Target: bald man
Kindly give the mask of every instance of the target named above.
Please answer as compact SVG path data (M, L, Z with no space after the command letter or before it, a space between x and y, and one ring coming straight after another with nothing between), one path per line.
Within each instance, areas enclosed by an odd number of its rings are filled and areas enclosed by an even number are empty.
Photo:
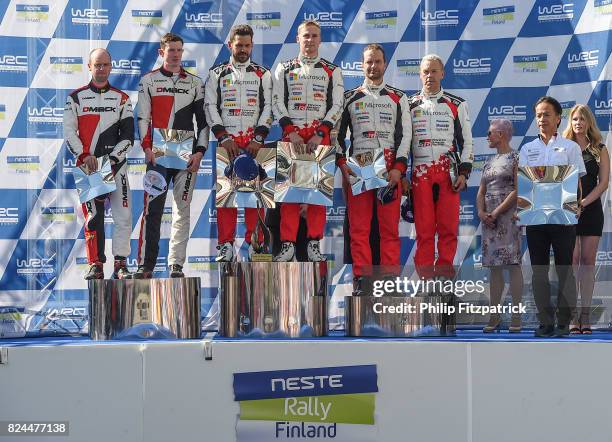
M112 252L114 256L114 271L112 277L118 279L127 279L132 277L126 265L126 258L130 253L130 239L132 228L132 212L131 194L127 174L127 165L126 156L134 141L134 122L131 102L127 94L111 86L108 80L111 70L111 54L105 49L99 48L91 51L88 63L91 79L88 84L70 93L64 110L64 138L69 149L77 159L77 166L85 165L92 172L97 170L98 158L108 156L110 160L116 184L116 190L108 194L102 195L81 205L85 218L85 237L89 271L85 276L85 280L104 279L103 265L105 261L104 205L106 198L110 200L114 225L112 243Z

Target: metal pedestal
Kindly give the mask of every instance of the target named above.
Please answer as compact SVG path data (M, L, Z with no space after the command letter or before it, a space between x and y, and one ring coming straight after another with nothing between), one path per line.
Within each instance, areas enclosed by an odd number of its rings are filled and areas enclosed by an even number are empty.
M99 280L89 281L90 309L90 337L96 340L123 339L177 339L200 338L200 278L173 278L167 279L120 280Z
M326 262L315 263L307 262L237 262L220 264L220 280L219 299L221 309L219 335L226 337L262 338L296 338L326 336L328 330L327 307L327 284L328 268Z
M438 295L434 296L420 296L410 297L388 296L377 297L371 296L345 296L345 319L347 336L362 337L412 337L435 336L454 336L456 329L456 314L448 312L448 306L455 306L455 297L451 295Z

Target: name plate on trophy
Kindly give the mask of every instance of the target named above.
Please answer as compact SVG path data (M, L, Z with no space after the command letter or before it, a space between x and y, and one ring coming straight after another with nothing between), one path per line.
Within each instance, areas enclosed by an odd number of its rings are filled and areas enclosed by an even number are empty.
M572 165L558 165L556 166L524 166L518 168L518 187L517 213L520 225L565 224L563 225L577 224L578 202L578 192L579 170Z
M276 186L274 200L277 202L304 203L327 206L333 206L334 177L336 168L335 163L335 147L326 145L319 145L313 153L303 153L290 142L277 142L277 165Z
M276 167L276 151L272 148L260 148L255 158L246 152L231 160L227 151L224 147L218 145L216 157L216 207L233 208L275 208L274 196Z
M154 128L153 133L153 145L152 150L156 158L156 163L167 168L181 169L185 169L192 153L194 144L194 132L185 130L165 129Z
M116 185L112 171L110 160L107 156L97 158L98 166L96 172L90 173L89 169L85 163L72 169L72 173L75 181L75 185L78 193L80 202L84 203L102 195L112 192L116 189Z
M386 179L387 173L384 151L382 148L370 151L356 154L347 158L347 164L355 176L349 176L352 194L357 195L366 191L385 187L389 184Z

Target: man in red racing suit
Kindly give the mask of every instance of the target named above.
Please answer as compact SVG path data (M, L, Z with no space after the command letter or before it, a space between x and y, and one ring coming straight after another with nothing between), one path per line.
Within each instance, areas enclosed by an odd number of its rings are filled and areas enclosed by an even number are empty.
M249 25L236 25L231 30L228 45L231 51L231 59L211 68L206 84L205 99L206 119L221 146L225 147L232 159L239 155L241 149L246 151L254 157L263 145L272 122L271 103L272 83L270 71L266 68L251 61L253 30ZM222 208L217 208L218 249L217 262L235 261L234 246L237 212L237 208ZM249 245L249 258L253 255L254 251L250 244L259 217L264 218L264 209L245 208L245 221L246 227L245 240ZM257 232L260 238L263 233Z
M274 114L283 130L283 139L299 146L307 143L306 149L312 153L319 144L331 144L330 132L339 120L342 111L344 89L341 69L327 60L320 58L318 52L321 41L321 33L319 24L313 21L305 21L298 27L297 38L301 52L297 58L283 63L279 63L274 73L272 102ZM300 204L292 203L283 203L281 207L281 251L274 257L275 261L292 261L295 255L295 244L298 230L300 213ZM326 207L321 205L308 205L306 218L308 243L307 252L309 261L324 261L324 257L320 252L319 240L323 237L326 219Z
M388 174L388 188L395 194L385 204L377 198L378 189L368 190L354 196L349 184L347 191L347 205L350 228L350 242L353 265L355 295L366 291L362 277L370 275L372 262L370 239L371 218L376 207L380 239L380 261L383 273L387 274L397 272L400 264L400 249L399 226L401 194L400 182L402 174L406 172L408 155L411 139L411 129L408 97L403 92L384 83L384 76L386 61L383 46L372 44L365 47L363 54L363 66L365 81L362 85L345 93L345 105L338 135L338 144L337 163L342 172L346 184L353 173L346 163L348 156L372 156L376 151L383 150ZM350 128L350 149L346 147L345 138Z
M410 97L410 108L412 123L412 187L417 246L414 259L416 270L421 277L428 278L439 276L450 278L454 276L453 260L456 252L459 218L460 191L464 189L472 167L473 155L471 125L466 102L461 98L444 91L441 87L441 81L444 76L444 68L442 60L436 55L431 54L423 57L420 67L420 76L423 86L422 91ZM434 241L437 233L437 258L434 263L436 246ZM456 177L451 178L451 168L456 168Z

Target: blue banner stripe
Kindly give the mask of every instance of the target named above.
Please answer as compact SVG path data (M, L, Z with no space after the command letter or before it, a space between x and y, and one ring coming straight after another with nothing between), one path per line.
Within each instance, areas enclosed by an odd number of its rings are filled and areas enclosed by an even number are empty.
M266 399L290 397L318 396L327 395L378 392L376 365L358 365L352 366L327 367L257 372L235 373L233 385L235 401Z

